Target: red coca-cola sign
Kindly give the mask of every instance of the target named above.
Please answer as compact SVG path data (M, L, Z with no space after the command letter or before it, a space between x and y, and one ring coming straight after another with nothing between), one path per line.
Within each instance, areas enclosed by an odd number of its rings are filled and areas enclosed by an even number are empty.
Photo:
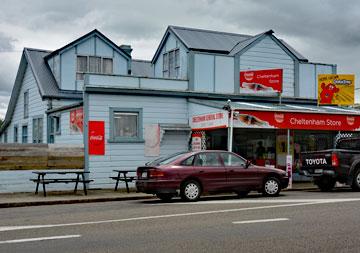
M88 150L89 155L104 155L105 153L105 126L104 121L89 121L88 124L88 140L89 152Z
M275 92L282 93L283 73L283 69L269 69L267 70L256 70L240 71L240 84L241 92L246 93L254 93L271 92Z

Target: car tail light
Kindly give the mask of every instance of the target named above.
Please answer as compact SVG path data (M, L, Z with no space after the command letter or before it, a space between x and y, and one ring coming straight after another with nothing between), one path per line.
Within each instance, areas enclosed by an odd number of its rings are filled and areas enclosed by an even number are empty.
M339 162L338 157L336 153L332 153L331 159L332 163L333 168L334 167L338 167L339 166Z
M164 171L157 169L150 169L148 172L149 179L150 178L155 178L164 177L165 175Z

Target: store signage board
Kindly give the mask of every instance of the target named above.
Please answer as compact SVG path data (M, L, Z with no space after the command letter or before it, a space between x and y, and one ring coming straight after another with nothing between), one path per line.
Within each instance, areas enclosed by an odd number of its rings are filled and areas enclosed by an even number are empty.
M88 145L89 149L88 151L89 155L105 155L105 125L104 121L89 121L88 124Z
M194 131L199 130L209 130L214 129L227 128L229 119L228 118L228 113L227 111L225 112L218 112L212 113L193 116L190 121L190 125L192 130Z
M289 112L259 111L253 111L237 110L238 114L234 118L234 127L239 128L256 128L279 129L292 129L315 130L323 130L346 131L360 131L360 115L352 115L330 114L309 113Z
M354 103L355 79L355 75L349 74L319 74L318 77L318 101L319 105L353 105Z
M240 71L240 85L241 93L274 93L274 92L278 93L282 93L283 79L283 69L269 69L267 70L256 70Z
M192 141L191 143L192 151L201 151L202 149L201 145L202 139L202 135L199 133L193 133L192 136Z

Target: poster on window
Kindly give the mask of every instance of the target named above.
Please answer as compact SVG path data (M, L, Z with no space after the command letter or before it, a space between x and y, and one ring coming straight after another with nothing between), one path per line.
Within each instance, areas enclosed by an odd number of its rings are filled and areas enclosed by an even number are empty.
M145 156L151 157L152 156L159 156L160 154L160 128L159 124L149 124L144 126L144 132L145 144L144 146Z
M268 69L264 70L256 70L240 71L240 87L241 93L265 93L272 92L281 93L283 84L283 69Z
M82 134L83 132L83 108L78 108L70 111L70 134Z
M88 154L91 155L104 155L105 153L105 140L104 142L105 136L105 126L104 121L89 121L88 124L88 148L89 146Z

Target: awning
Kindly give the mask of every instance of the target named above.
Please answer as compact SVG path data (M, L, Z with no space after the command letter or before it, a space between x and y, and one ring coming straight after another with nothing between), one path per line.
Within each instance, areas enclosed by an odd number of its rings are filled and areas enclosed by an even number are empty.
M315 130L353 131L360 131L360 110L351 107L329 106L319 106L304 104L305 105L293 104L282 104L243 102L235 102L200 100L189 101L191 102L213 107L214 115L220 108L234 111L234 128L255 128L278 129L292 129ZM206 115L196 115L192 117L191 121L193 121L195 117L201 116L206 118ZM218 126L218 128L224 127L223 124ZM212 125L213 129L216 126Z

